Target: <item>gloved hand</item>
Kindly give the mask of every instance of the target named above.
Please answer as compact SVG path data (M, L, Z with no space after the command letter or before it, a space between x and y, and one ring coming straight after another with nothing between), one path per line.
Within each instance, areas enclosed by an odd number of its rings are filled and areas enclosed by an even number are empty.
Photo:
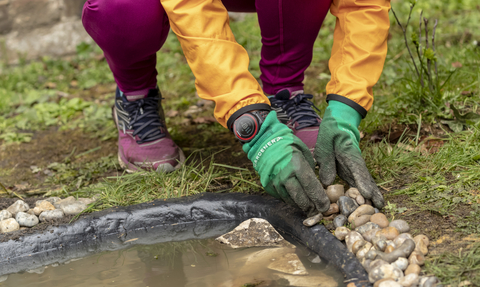
M293 133L287 126L279 122L275 111L271 111L266 118L261 127L257 135L249 142L243 145L243 149L247 154L248 158L253 162L253 166L260 176L260 180L262 185L269 194L286 202L300 207L309 217L328 210L330 205L329 200L321 184L315 175L314 170L315 164L308 147L298 138Z
M358 129L361 119L361 115L351 107L338 101L330 100L324 116L320 125L318 137L314 153L315 158L319 166L320 181L325 185L331 185L335 179L337 173L345 181L352 187L357 188L364 198L371 199L376 208L382 208L384 205L384 199L367 168L359 147L360 135Z

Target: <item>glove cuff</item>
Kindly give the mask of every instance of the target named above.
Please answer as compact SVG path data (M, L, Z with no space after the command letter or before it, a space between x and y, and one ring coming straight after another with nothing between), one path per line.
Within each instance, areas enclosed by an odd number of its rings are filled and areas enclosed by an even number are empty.
M326 110L326 114L328 114L332 117L338 122L343 122L358 130L358 127L363 117L353 108L348 105L338 101L331 100L328 102L328 106Z

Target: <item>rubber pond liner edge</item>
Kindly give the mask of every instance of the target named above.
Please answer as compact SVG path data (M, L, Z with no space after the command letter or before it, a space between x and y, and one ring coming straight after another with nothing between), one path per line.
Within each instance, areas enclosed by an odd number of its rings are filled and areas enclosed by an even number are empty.
M322 225L316 225L312 227L304 227L303 222L305 216L300 210L271 197L236 193L225 194L203 193L198 195L176 199L160 200L124 207L113 208L84 216L72 224L53 227L40 233L27 235L17 240L11 240L0 243L0 276L15 273L104 251L123 249L132 244L151 244L155 242L163 242L210 238L231 230L243 221L252 218L261 218L267 220L283 235L297 240L334 266L344 274L347 282L352 282L357 286L372 286L368 280L368 275L356 257Z

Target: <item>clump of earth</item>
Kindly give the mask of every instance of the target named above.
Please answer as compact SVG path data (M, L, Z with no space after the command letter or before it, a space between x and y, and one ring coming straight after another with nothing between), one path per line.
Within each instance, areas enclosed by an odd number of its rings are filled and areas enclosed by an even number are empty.
M372 206L372 202L364 198L356 188L349 188L346 192L343 185L333 185L328 187L326 191L331 203L329 210L321 215L307 219L303 224L311 226L322 220L332 221L335 237L345 243L349 251L354 254L369 274L369 280L376 287L411 287L415 286L426 287L432 287L441 286L439 280L432 276L426 276L421 272L428 252L429 238L421 234L414 237L409 233L411 227L405 220L388 220L387 216Z
M35 226L41 222L49 222L59 220L70 215L77 215L84 211L88 206L90 204L97 200L94 198L79 198L77 199L72 196L62 199L58 197L53 197L36 201L34 206L29 206L29 204L22 200L18 200L7 208L0 211L0 233L7 233Z

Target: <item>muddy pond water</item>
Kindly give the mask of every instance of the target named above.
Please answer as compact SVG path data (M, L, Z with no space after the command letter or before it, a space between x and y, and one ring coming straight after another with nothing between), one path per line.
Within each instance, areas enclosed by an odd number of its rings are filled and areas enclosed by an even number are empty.
M343 275L337 270L322 261L314 254L302 246L295 248L266 248L260 247L237 249L232 249L224 246L212 239L204 239L146 245L134 245L127 249L105 252L60 264L54 264L21 273L0 277L0 286L22 287L33 286L86 286L90 287L103 286L164 286L175 287L180 286L203 287L304 286L319 286L326 287L345 286ZM292 270L286 270L283 263L288 262L292 266L292 253L296 254L305 268L304 272L294 271L305 275L292 275Z

